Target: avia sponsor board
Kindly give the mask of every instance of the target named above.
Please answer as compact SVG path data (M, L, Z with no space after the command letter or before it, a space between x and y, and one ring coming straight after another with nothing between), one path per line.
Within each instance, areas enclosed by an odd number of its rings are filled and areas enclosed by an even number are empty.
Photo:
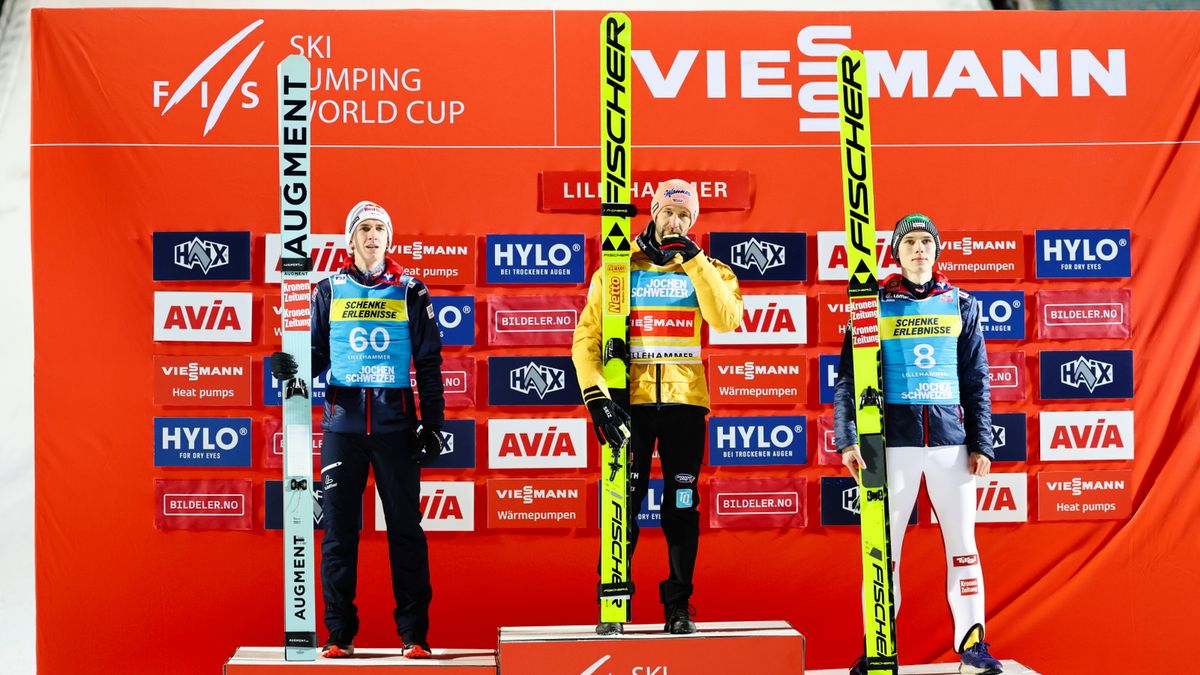
M762 355L749 358L735 355L715 355L709 358L710 393L713 403L730 404L761 404L764 399L772 399L772 403L787 404L803 403L804 379L804 357L799 355Z
M1025 277L1024 237L1022 231L982 231L966 230L942 234L940 251L937 261L938 269L954 278L969 278L973 280L994 279L1021 279Z
M728 264L741 282L752 281L805 281L807 273L807 241L805 233L793 232L712 232L709 236L709 256Z
M441 368L443 383L443 390L446 407L456 409L473 407L475 403L475 358L471 356L444 357ZM419 390L415 369L410 371L410 385L414 391L415 397L419 404Z
M281 388L283 384L272 375L270 368L269 357L264 357L262 361L263 383L263 406L282 406ZM318 377L313 378L311 390L312 406L317 407L324 407L326 389L330 371L327 367Z
M158 281L201 280L250 281L250 231L188 231L184 232L153 232L153 280Z
M738 479L714 478L708 482L710 496L709 525L715 528L756 528L779 527L802 528L807 526L807 480L803 477L761 478Z
M681 178L693 184L706 212L719 211L743 211L751 209L750 188L750 173L746 171L681 171L633 171L630 189L630 198L637 205L649 204L659 184L673 178ZM599 171L545 171L540 174L540 211L557 212L599 213L601 196Z
M826 344L841 344L844 340L844 336L850 317L850 305L846 292L839 293L818 293L818 342Z
M848 281L848 254L846 248L846 234L844 230L836 231L818 231L817 236L817 276L819 281ZM898 273L902 270L893 256L890 248L891 230L876 230L876 245L878 260L877 275L880 280L889 274Z
M1028 496L1027 492L1028 477L1027 473L1013 473L991 472L987 477L975 477L977 501L976 522L981 523L1014 522L1028 522ZM932 522L938 522L936 507L932 511Z
M587 420L578 418L526 419L503 419L493 418L488 420L488 469L544 469L587 468Z
M1134 456L1134 414L1132 410L1116 410L1102 411L1088 410L1084 411L1043 411L1040 416L1040 460L1048 461L1133 460Z
M709 463L714 466L741 466L802 465L807 463L806 451L807 447L806 420L805 416L763 416L759 417L712 417L709 423Z
M1105 289L1101 290L1043 290L1038 292L1036 297L1038 333L1040 338L1057 339L1088 338L1131 338L1131 289Z
M425 532L442 531L475 531L475 485L473 481L421 481L419 506L422 514L421 527ZM387 527L380 498L376 487L375 492L375 522L374 527L376 531L386 531Z
M1039 490L1039 521L1126 519L1130 517L1132 510L1132 470L1076 470L1072 471L1043 471L1038 474Z
M282 480L266 480L264 486L264 530L283 530L283 503ZM324 494L324 487L320 481L313 481L313 524L314 530L323 530L323 510L322 505ZM360 514L360 530L361 528L361 512Z
M557 294L538 296L505 296L493 295L488 297L488 344L498 346L566 346L571 344L574 331L586 302L585 295Z
M155 355L153 359L154 375L154 404L162 406L177 405L211 406L251 406L251 358L247 356L179 356Z
M161 342L225 342L246 343L251 342L252 310L252 293L171 292L155 291L154 296L154 325L153 340Z
M283 442L282 419L275 417L265 417L263 421L263 441L261 445L262 468L281 469L283 465ZM315 415L312 424L312 449L314 466L320 468L320 454L323 443L323 431L321 427L321 415Z
M1053 278L1130 278L1131 272L1130 229L1069 230L1037 230L1035 234L1036 248L1036 277L1040 279Z
M1001 401L1008 402L1026 400L1026 380L1027 376L1026 363L1026 354L1022 351L1011 351L1007 352L987 352L991 398L992 402Z
M820 476L821 509L820 522L821 526L859 526L861 510L858 482L851 476ZM913 526L918 523L918 509L914 505L908 523Z
M439 433L441 440L441 455L434 463L423 467L424 472L430 470L476 468L475 421L470 419L445 419L443 428Z
M504 357L488 356L489 406L575 406L582 405L582 399L574 367L569 356L538 356Z
M246 479L180 480L170 479L155 479L154 486L156 504L155 515L155 527L161 529L212 530L216 529L248 531L253 529L252 516L253 511L251 492L253 481Z
M487 284L584 284L584 236L579 234L545 235L489 234L486 238L487 260Z
M1022 412L1018 413L992 413L992 443L995 456L994 462L1027 462L1027 437L1026 414Z
M473 346L475 342L475 296L437 296L431 295L430 300L436 312L438 325L443 346Z
M576 528L586 526L586 479L543 479L521 478L517 479L491 479L487 480L488 506L488 529L523 528Z
M165 417L154 417L154 467L251 467L251 418Z
M1039 351L1040 373L1040 398L1045 400L1062 399L1127 399L1133 397L1133 367L1132 350L1072 350L1068 351Z
M840 354L821 354L818 361L819 393L819 404L832 404L834 400L834 390L837 382L840 363Z
M832 414L818 416L816 424L816 433L814 437L814 444L817 466L842 466L842 458L835 443L834 418Z
M718 332L709 327L709 343L715 345L729 345L748 344L799 345L805 343L807 334L806 317L806 295L743 295L743 319L741 325L731 332Z
M980 302L982 332L986 340L1024 340L1026 336L1025 295L1023 291L972 291L970 295L976 297Z
M397 233L388 250L388 256L397 262L407 274L435 286L455 285L469 285L475 283L475 237L471 235L405 235ZM311 234L310 240L311 280L315 283L354 263L343 234ZM266 237L264 279L266 283L279 283L281 278L281 248L279 234L269 233Z

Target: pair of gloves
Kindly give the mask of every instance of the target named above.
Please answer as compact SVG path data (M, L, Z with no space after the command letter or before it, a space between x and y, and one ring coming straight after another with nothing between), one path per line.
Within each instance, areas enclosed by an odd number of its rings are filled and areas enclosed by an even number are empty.
M440 456L442 449L442 442L439 425L423 424L416 433L415 451L412 456L413 460L423 466L433 463ZM298 364L292 355L285 352L275 352L270 356L269 363L272 374L278 381L286 381L295 377L298 372Z

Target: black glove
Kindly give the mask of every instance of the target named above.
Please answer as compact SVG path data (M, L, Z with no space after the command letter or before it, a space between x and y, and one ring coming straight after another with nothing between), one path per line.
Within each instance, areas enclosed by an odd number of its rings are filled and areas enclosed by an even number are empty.
M683 262L687 262L702 252L700 248L696 243L684 236L674 235L665 236L659 247L662 252L669 258L674 256L677 253L681 255Z
M630 434L630 416L610 398L597 387L591 387L585 393L585 404L593 420L595 432L599 441L612 447L621 448L628 442Z
M413 455L413 459L421 466L430 465L438 459L442 451L442 439L440 433L440 428L427 424L422 426L416 436L416 451Z
M272 374L277 380L284 381L292 379L297 375L298 369L298 364L291 354L284 352L275 352L270 357L269 361Z

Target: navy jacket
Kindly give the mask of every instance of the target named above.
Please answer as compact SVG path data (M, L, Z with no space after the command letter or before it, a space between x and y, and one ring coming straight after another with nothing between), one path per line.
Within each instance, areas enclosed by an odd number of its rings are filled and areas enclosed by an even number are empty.
M413 390L409 388L353 387L335 386L327 385L322 429L337 433L378 434L416 431L418 420ZM417 387L420 394L420 422L432 428L441 430L444 420L444 393L441 369L442 361L440 335L428 291L424 284L414 278L406 289L413 362L415 366ZM317 283L312 298L311 342L312 368L315 377L330 365L329 322L332 288L329 278ZM386 266L377 283L397 283L403 272L392 260L386 260ZM347 273L359 283L369 284L361 272L352 264L338 273Z
M987 358L981 326L981 310L979 300L959 290L959 309L962 320L962 330L958 339L958 367L961 405L922 405L886 404L884 414L884 433L887 447L930 447L965 444L970 452L979 452L993 459L990 389ZM834 395L835 443L839 451L858 442L854 415L856 407L850 334L848 329L842 349ZM880 295L888 293L913 294L897 273L882 281ZM947 292L953 288L943 275L936 274L930 295Z

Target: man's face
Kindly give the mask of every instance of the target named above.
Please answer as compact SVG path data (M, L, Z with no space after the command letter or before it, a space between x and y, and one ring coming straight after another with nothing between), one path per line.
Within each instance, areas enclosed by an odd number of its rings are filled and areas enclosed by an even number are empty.
M903 237L900 241L898 248L900 266L905 271L911 274L923 275L931 272L936 256L936 246L933 236L928 232L921 230L914 230Z
M371 218L362 221L356 226L352 236L352 249L357 259L372 265L377 264L385 255L388 243L388 231L384 223L380 220Z
M667 236L686 236L692 225L692 218L690 210L682 206L670 204L661 208L656 214L654 218L656 233L656 238L660 243Z

